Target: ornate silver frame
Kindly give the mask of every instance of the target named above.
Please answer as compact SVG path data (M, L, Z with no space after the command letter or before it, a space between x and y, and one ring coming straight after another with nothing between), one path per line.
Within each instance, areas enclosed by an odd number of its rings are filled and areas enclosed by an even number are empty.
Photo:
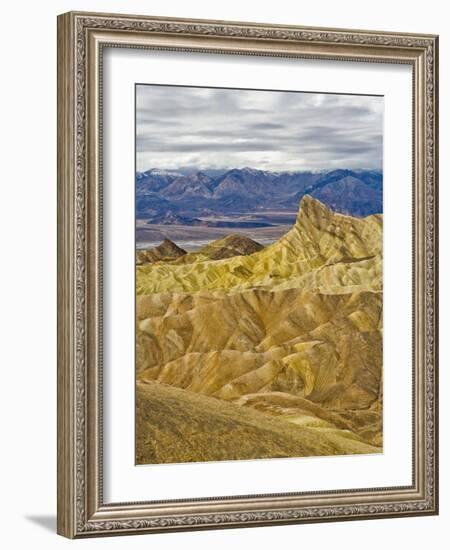
M58 17L58 474L58 533L71 538L93 536L358 519L438 514L437 324L437 260L438 245L437 186L438 36L246 23L71 12ZM326 59L410 64L413 68L414 164L413 168L414 346L413 482L411 486L289 494L165 501L133 503L104 504L102 496L101 323L102 268L101 225L101 106L102 50L105 46Z

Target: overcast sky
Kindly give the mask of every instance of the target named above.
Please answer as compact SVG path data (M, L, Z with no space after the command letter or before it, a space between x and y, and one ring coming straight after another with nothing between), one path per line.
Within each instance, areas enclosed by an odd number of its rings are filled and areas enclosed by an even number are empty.
M317 170L341 168L355 169L359 168L378 169L382 168L382 131L383 97L293 92L278 92L228 89L138 85L136 91L136 128L137 170L142 171L152 168L165 168L196 167L200 169L213 168L249 167L276 171Z

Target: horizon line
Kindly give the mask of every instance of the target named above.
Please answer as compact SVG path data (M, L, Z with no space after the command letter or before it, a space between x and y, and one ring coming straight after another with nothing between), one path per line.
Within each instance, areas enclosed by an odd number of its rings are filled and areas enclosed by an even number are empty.
M135 173L143 173L151 170L169 172L173 172L187 170L202 172L209 170L220 171L243 170L248 169L262 172L281 173L321 173L339 171L339 170L344 171L356 172L361 171L370 171L383 172L383 167L378 168L374 167L370 168L366 167L355 168L341 167L337 168L311 169L293 169L289 170L256 168L246 165L244 166L216 167L212 166L202 168L194 166L168 167L164 168L155 166L142 170L135 170Z

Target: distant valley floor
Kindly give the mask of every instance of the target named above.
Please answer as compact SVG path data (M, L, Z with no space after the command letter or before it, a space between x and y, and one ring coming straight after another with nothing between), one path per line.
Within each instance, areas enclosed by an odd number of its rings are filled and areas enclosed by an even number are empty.
M177 225L149 224L144 220L137 220L136 225L136 248L140 249L153 247L159 245L163 239L169 239L175 242L181 247L189 251L194 250L210 242L224 237L230 234L230 228L222 227L212 227ZM292 227L292 223L284 223L267 227L247 228L237 228L232 230L260 243L265 246L276 241Z

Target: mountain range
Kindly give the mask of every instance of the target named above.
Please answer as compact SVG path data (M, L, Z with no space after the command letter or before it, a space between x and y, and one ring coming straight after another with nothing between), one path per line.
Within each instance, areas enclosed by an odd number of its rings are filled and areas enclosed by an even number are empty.
M272 172L245 167L232 169L221 172L205 171L188 172L154 169L136 173L136 215L138 219L145 219L154 224L204 225L214 227L223 227L225 222L214 218L222 215L237 214L252 214L256 217L265 211L294 212L303 196L308 195L319 200L329 207L338 212L355 216L365 216L383 212L383 172L375 170L347 170L343 169L321 172L300 171L296 172ZM247 220L248 227L261 227L256 220Z

